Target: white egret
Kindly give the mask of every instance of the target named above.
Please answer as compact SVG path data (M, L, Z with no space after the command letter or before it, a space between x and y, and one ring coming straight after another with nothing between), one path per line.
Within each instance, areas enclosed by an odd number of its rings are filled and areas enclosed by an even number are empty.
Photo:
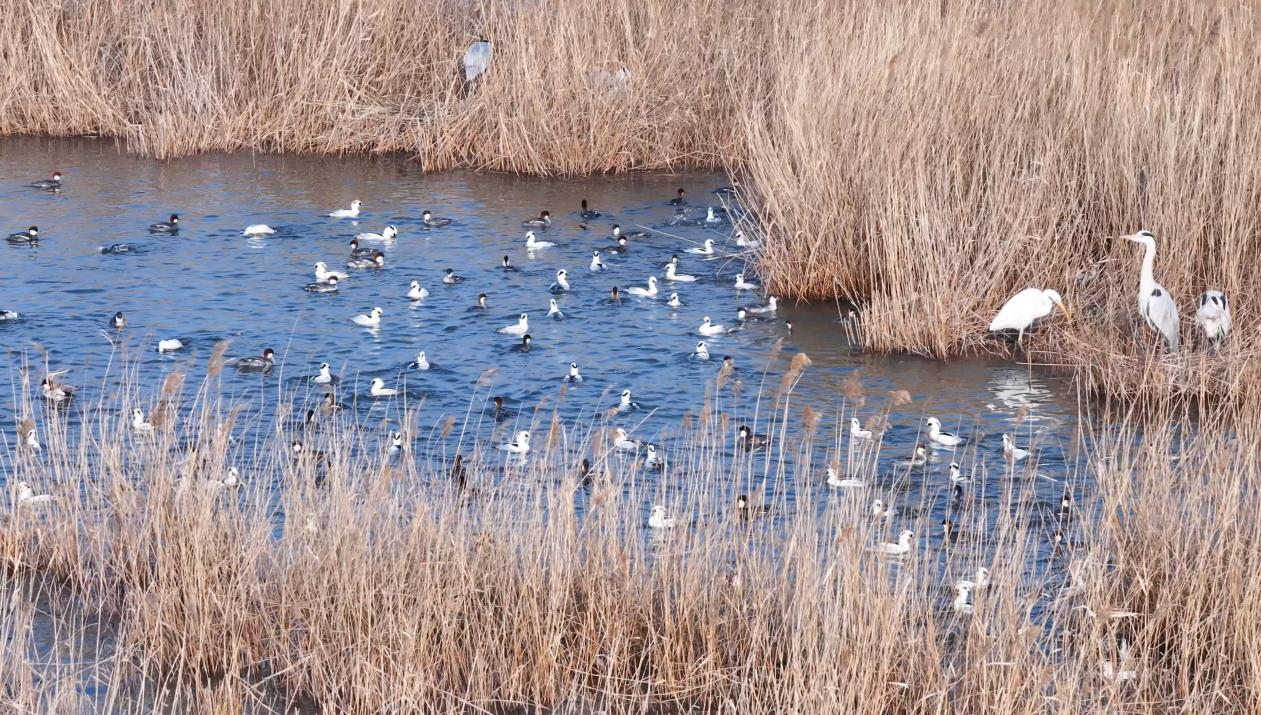
M989 325L989 332L1009 331L1013 330L1018 331L1017 345L1021 344L1024 334L1036 321L1049 315L1057 307L1062 310L1066 318L1072 318L1061 297L1057 291L1049 289L1025 288L1006 301Z
M1149 326L1163 337L1169 352L1177 352L1179 345L1179 317L1175 301L1166 289L1154 280L1154 263L1156 252L1155 236L1149 231L1141 230L1134 234L1123 238L1143 245L1145 249L1140 272L1139 303L1140 312Z
M1195 318L1196 322L1203 330L1207 338L1217 345L1228 336L1232 329L1232 321L1227 298L1223 292L1216 290L1208 290L1200 296L1198 309Z

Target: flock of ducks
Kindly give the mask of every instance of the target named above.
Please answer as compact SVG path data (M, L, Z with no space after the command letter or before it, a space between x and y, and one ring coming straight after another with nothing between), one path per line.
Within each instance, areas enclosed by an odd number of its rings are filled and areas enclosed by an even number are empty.
M1069 315L1058 292L1027 289L1008 301L990 326L991 330L1018 330L1018 341L1034 322L1058 307ZM347 270L375 270L385 266L385 253L379 248L364 248L365 243L389 246L400 237L396 226L386 226L379 232L359 232L350 240ZM593 250L589 271L596 275L609 271L601 255L626 255L632 238L644 238L643 232L625 232L615 223L611 230L612 246ZM553 248L557 244L539 237L554 224L549 210L523 221L525 249L531 254ZM648 467L664 470L667 460L657 445L632 439L623 427L615 429L614 448L619 451L645 452ZM350 275L321 261L314 263L314 281L304 287L311 293L335 293ZM690 221L700 226L724 223L713 207L706 207L704 218L696 219L688 211L686 193L681 187L667 203L677 210L671 223ZM695 331L701 337L691 355L697 361L711 358L706 338L726 334L730 329L705 315ZM655 299L662 295L657 276L648 276L644 286L612 287L607 301L618 302L623 295L641 299ZM937 417L927 418L927 438L933 449L953 449L964 443L963 438L945 431ZM56 406L73 400L74 388L59 382L53 372L40 383L44 398ZM269 373L277 361L275 351L267 347L260 355L237 359L234 366L242 372ZM735 316L738 323L774 316L778 309L777 298L769 295L764 303L738 307ZM532 341L529 314L522 312L515 323L499 328L497 333L520 340L520 349L528 350ZM896 541L876 544L874 550L897 557L912 551L914 531L902 529ZM743 424L736 433L736 448L747 451L763 449L771 440ZM518 430L500 450L522 459L532 451L530 431ZM1160 297L1149 288L1154 245L1147 231L1130 238L1148 245L1143 272L1144 294L1153 299ZM695 283L698 277L681 272L678 254L662 265L666 284ZM378 306L350 318L353 324L373 330L381 326L387 312ZM653 529L672 529L677 523L659 504L653 507L647 525ZM1221 338L1229 332L1229 315L1224 296L1211 291L1204 302L1206 306L1220 305L1226 319L1216 322ZM826 484L836 489L866 488L864 479L840 477L829 467ZM402 392L378 376L372 380L368 393L372 398L391 398ZM1003 434L1001 451L1008 461L1025 460L1031 453ZM148 226L154 234L178 235L181 218L174 213L166 220ZM356 198L349 206L326 214L331 219L358 219L364 204ZM10 244L31 246L39 242L39 228L33 225L26 231L9 236ZM324 362L308 381L322 386L338 382L329 364ZM131 427L138 433L151 433L155 427L138 407L132 413ZM867 441L877 438L873 430L863 428L856 417L850 421L850 440ZM560 269L548 290L555 295L571 290L567 270ZM708 257L718 253L712 238L685 250L685 254ZM421 301L430 293L418 280L412 280L402 299ZM423 211L422 225L433 230L450 225L453 220ZM60 192L63 175L54 172L52 178L33 183L32 187ZM277 230L263 223L245 227L244 236L273 236ZM158 352L178 351L186 346L179 338L165 338L156 343ZM758 291L760 286L739 273L732 286L737 292ZM32 424L20 434L28 448L39 450L37 434ZM907 466L923 466L927 460L925 445L918 445ZM637 408L630 390L623 390L617 411L625 411ZM586 223L602 217L583 200L578 215ZM565 317L554 296L549 298L547 315L554 320ZM451 269L447 269L441 281L448 286L466 282ZM583 378L578 363L571 363L565 381L580 382ZM433 367L422 350L410 367L425 370ZM873 514L884 519L893 511L878 499L873 506ZM126 317L119 311L108 322L116 330L126 329ZM949 468L951 483L957 486L964 481L957 463ZM742 495L737 508L747 516L754 509ZM672 292L666 303L674 308L683 305L677 292ZM755 247L737 231L737 246ZM229 486L239 481L233 474L218 481ZM480 293L476 306L486 308L486 293ZM728 355L721 368L728 372L734 368ZM507 256L503 257L502 268L514 270ZM114 243L110 251L125 251L126 247ZM330 392L328 401L334 409L338 405ZM1146 311L1145 315L1164 315L1161 311ZM295 454L304 449L295 442Z
M1129 238L1146 246L1140 288L1140 309L1147 322L1163 336L1170 350L1177 350L1177 310L1167 292L1152 277L1155 247L1151 233L1142 231ZM1034 323L1058 308L1072 318L1058 292L1029 288L1017 294L1004 305L990 325L990 331L1016 330L1018 344ZM379 232L360 232L350 240L347 270L379 270L385 266L385 253L379 248L363 248L365 244L389 245L400 237L396 226L386 226ZM1226 297L1220 291L1207 291L1201 298L1196 321L1215 345L1230 335L1231 323ZM696 282L696 277L682 272L677 255L664 265L664 280L650 275L642 286L611 287L607 301L618 302L625 296L649 300L663 297L660 283L681 284ZM953 451L967 442L965 438L944 430L939 418L929 416L925 422L926 444L917 444L910 458L898 464L910 468L925 468L931 451ZM990 571L980 566L972 576L955 580L950 609L961 615L973 614L973 597L990 586ZM624 427L616 427L613 436L613 450L643 456L647 469L666 470L666 457L657 445L632 438ZM594 275L609 271L602 255L619 256L630 250L630 239L644 237L643 233L627 233L614 224L611 236L614 245L593 251L589 269ZM525 220L524 246L529 253L548 250L556 244L539 236L554 224L549 211ZM306 292L337 293L349 275L321 261L314 264L314 280L305 286ZM181 480L177 488L184 491L196 484L209 493L235 488L243 483L237 469L231 466L223 476ZM896 560L915 551L915 531L902 527L893 541L876 542L871 551ZM729 329L705 315L695 331L700 337L691 356L699 361L711 359L706 338L724 334ZM39 385L45 400L57 407L74 399L74 387L58 382L58 373L50 373ZM235 368L244 373L271 373L278 356L268 347L260 355L236 359ZM736 432L736 448L749 453L770 446L771 439L742 424ZM840 475L834 467L826 468L826 486L840 491L864 490L871 486L865 478ZM684 525L660 504L652 506L645 525L653 532L664 532ZM738 307L735 316L738 323L776 315L777 297L768 296L765 303ZM17 482L13 494L17 507L32 507L53 502L56 496L35 493L27 482ZM530 430L518 430L499 449L514 458L525 458L532 450ZM531 342L529 314L522 312L515 323L499 328L497 333L518 339L527 351ZM1001 454L1011 464L1029 458L1032 450L1017 445L1008 434L1001 435ZM746 495L739 495L734 504L737 517L748 520L771 512L769 507L754 505ZM20 445L37 454L42 448L32 419L19 424ZM848 427L851 444L879 440L878 430L866 428L853 416ZM955 503L969 479L956 461L946 469ZM379 328L387 312L375 307L349 320L364 328ZM899 512L890 504L875 498L868 512L871 518L887 524ZM142 409L133 409L129 425L137 434L152 434L157 428ZM376 376L367 391L372 398L391 398L402 392ZM175 214L148 227L155 234L178 235L180 217ZM10 245L36 245L40 239L37 225L8 237ZM357 198L347 207L326 214L332 219L357 219L364 205ZM324 362L309 381L320 386L338 382L329 364ZM424 300L430 293L418 280L412 280L403 298L411 302ZM554 295L570 291L568 271L560 269L548 289ZM719 252L711 238L683 253L708 257ZM618 413L640 409L629 389L619 393ZM391 433L387 454L394 456L408 449L402 433ZM757 292L761 286L739 273L732 286L737 292ZM452 219L422 213L423 226L434 230L451 224ZM156 343L158 352L178 351L186 346L179 338L165 338ZM293 459L321 458L296 439L291 444ZM949 516L941 523L943 543L951 544L959 535ZM277 232L272 227L258 223L242 230L246 236L268 236ZM43 190L61 191L62 174L31 184ZM450 473L461 486L466 482L463 458L457 454ZM668 203L680 210L676 217L686 216L685 189L680 189ZM571 363L564 379L574 384L584 380L578 363ZM465 278L447 268L441 281L448 286L464 283ZM586 222L601 218L583 199L579 216ZM108 320L115 331L127 328L126 316L120 311ZM555 297L548 300L548 318L565 318ZM426 371L433 367L422 350L410 367ZM1066 491L1057 516L1063 522L1073 502ZM713 225L721 221L709 207L699 225ZM671 292L665 302L675 308L683 306L678 292ZM125 244L114 244L101 250L110 254L129 251ZM748 249L757 245L737 233L737 245ZM583 460L584 481L595 476L589 461ZM15 311L0 310L0 319L18 319ZM730 357L724 357L721 369L729 373L734 368ZM478 294L476 307L486 309L487 294ZM325 402L335 408L339 406L330 391ZM515 270L505 255L501 265L504 270ZM495 398L496 412L503 410L502 398Z

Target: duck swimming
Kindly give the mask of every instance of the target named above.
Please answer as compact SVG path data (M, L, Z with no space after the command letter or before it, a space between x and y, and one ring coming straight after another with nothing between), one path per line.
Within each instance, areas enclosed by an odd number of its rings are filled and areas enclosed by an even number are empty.
M876 545L873 549L880 553L898 556L908 554L911 550L911 541L914 533L910 530L903 530L899 535L898 541L895 543L884 542Z
M449 285L457 284L465 281L465 277L455 274L454 269L448 268L445 272L443 279L443 283Z
M16 311L4 309L0 309L0 321L15 321L20 319L20 314Z
M516 269L511 263L510 259L508 255L503 255L501 263L501 269L506 272L511 271L515 271Z
M549 291L555 293L569 291L570 289L570 285L567 279L567 271L564 269L559 269L556 273L556 279L554 283L549 286Z
M545 210L540 213L538 217L523 221L524 226L540 228L546 228L551 226L550 212Z
M927 418L927 424L929 428L929 439L933 444L945 447L953 447L957 446L963 442L962 438L950 433L942 431L940 421L934 417Z
M357 238L353 238L349 241L350 255L351 259L368 257L369 258L374 254L377 249L367 248L361 248Z
M769 442L769 438L765 435L756 434L747 426L740 426L737 436L737 446L746 450L754 450L766 446Z
M671 294L667 302L668 306L676 309L681 307L684 305L679 297L678 293L671 293Z
M705 336L716 336L726 333L726 326L713 324L709 316L705 316L702 323L697 330L698 333Z
M671 517L667 517L665 507L658 505L653 507L648 522L649 529L673 529L676 525L676 519Z
M422 222L425 228L437 228L446 226L452 223L451 219L443 217L435 217L428 209L422 212Z
M236 363L236 368L242 372L270 372L274 366L275 352L270 348L263 349L262 356L253 356L241 358Z
M388 397L397 396L400 392L395 388L387 388L383 379L379 377L375 377L372 381L370 388L370 394L374 397Z
M844 489L859 488L859 489L867 487L865 480L859 478L842 478L837 472L835 468L829 466L826 471L826 482L830 487Z
M581 210L579 214L580 217L585 220L594 220L600 218L602 214L600 212L592 210L588 208L588 203L586 199L581 199Z
M170 338L168 339L163 339L158 341L157 346L157 352L162 353L174 352L182 349L186 346L180 339L174 338Z
M422 371L431 369L431 364L427 359L425 351L420 351L417 355L417 359L408 366L410 367Z
M528 231L525 236L526 251L535 251L554 247L556 244L552 242L538 240L534 231Z
M254 224L246 227L243 231L243 235L254 237L276 234L276 230L265 224Z
M6 240L10 245L29 246L39 244L39 230L38 226L31 225L26 231L16 232L9 235Z
M636 286L628 288L626 291L629 295L640 297L654 297L658 294L657 281L656 276L650 276L647 280L647 288L644 288Z
M659 454L656 445L650 443L645 446L646 454L644 463L646 468L661 471L666 467L666 461L665 457Z
M549 304L548 317L558 320L564 319L565 315L560 309L555 299L549 299Z
M710 355L707 344L703 341L699 341L696 346L694 353L692 355L693 358L699 360L710 360Z
M1015 461L1019 461L1027 458L1030 454L1029 450L1015 445L1014 441L1006 434L1002 434L1003 454L1008 460Z
M411 301L418 301L423 299L429 295L429 291L420 285L419 281L414 280L411 281L407 296Z
M594 250L589 269L591 272L602 272L607 270L600 257L600 250Z
M693 282L698 281L696 277L691 275L678 273L676 265L672 263L667 265L665 278L667 281L678 282Z
M698 255L711 256L715 254L714 246L715 242L713 239L706 239L703 245L699 247L693 247L686 249L687 253Z
M326 281L317 281L306 285L305 289L307 292L320 293L330 293L337 292L339 280L336 274L328 276Z
M335 277L340 280L345 280L349 274L337 271L330 271L325 263L321 261L314 264L314 275L317 282L325 282L331 277Z
M737 290L756 290L760 287L755 283L746 281L744 274L737 274L735 278L734 287Z
M29 187L47 190L58 191L62 188L63 178L62 172L54 171L49 179L43 179L30 183Z
M64 404L70 402L73 398L75 394L75 388L71 386L59 383L56 379L54 375L50 375L41 380L41 390L44 398L48 401L54 404Z
M761 306L752 306L745 309L750 313L757 314L774 314L777 310L777 296L771 296L767 299L767 303Z
M873 432L862 427L859 421L856 417L851 417L850 434L851 439L864 440L871 440L873 437Z
M168 221L157 222L149 225L148 229L150 233L161 234L173 234L178 233L180 220L179 215L174 213L169 216Z
M382 269L385 265L385 256L383 252L375 249L369 257L353 258L348 261L346 265L350 268L365 269Z
M615 436L614 445L616 449L623 451L634 451L640 448L640 443L636 440L631 439L625 429L618 426L615 430Z
M530 450L530 435L529 431L523 430L516 433L510 443L500 446L501 450L514 454L527 454Z
M640 405L632 400L632 392L628 389L624 389L620 395L620 400L618 408L617 408L619 412L631 411L640 409Z
M154 431L154 425L147 419L143 410L137 407L132 410L131 415L131 423L132 427L136 432L144 434L152 434Z
M331 374L331 366L327 363L322 363L319 367L318 374L310 378L310 382L317 384L331 384L335 381L335 377Z
M380 234L372 232L359 233L354 237L360 241L375 242L393 242L396 238L398 234L397 228L392 225L387 225Z
M570 362L568 373L565 380L570 383L578 383L583 381L583 377L576 362Z
M133 249L130 245L122 243L116 243L108 246L101 247L99 250L102 255L121 255L133 252Z
M532 344L532 335L528 334L523 335L520 343L513 348L515 352L526 353L530 352Z
M483 311L488 308L488 296L484 293L479 293L475 304L474 309Z
M501 328L497 331L502 334L522 336L528 332L528 314L522 312L516 324Z
M668 204L674 206L684 206L687 202L685 198L685 189L679 188L676 192L676 196L672 199L668 201Z
M335 218L355 218L359 216L362 203L360 200L356 199L350 203L349 209L337 209L327 214L327 216Z
M616 245L607 247L600 249L612 255L625 255L629 249L627 236L618 236Z
M363 314L355 316L352 320L356 325L367 327L376 327L380 325L383 312L380 307L373 307L369 314Z

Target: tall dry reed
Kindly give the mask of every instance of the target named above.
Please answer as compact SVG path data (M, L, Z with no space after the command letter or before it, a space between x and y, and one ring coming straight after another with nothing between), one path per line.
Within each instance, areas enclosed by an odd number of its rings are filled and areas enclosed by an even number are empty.
M728 413L719 389L688 423L663 435L670 467L653 475L638 458L613 454L607 422L563 426L522 465L470 437L461 448L467 470L463 489L450 475L450 444L418 440L418 414L394 411L414 452L391 457L383 425L330 416L305 429L280 416L273 425L220 399L212 381L193 391L141 396L129 382L88 408L82 432L68 428L61 413L24 400L45 446L40 455L13 446L0 464L10 483L22 478L54 503L11 506L0 532L6 599L0 625L9 649L0 669L7 704L25 711L140 711L156 703L228 713L305 708L342 711L785 712L1094 711L1160 708L1245 712L1258 707L1255 649L1261 624L1254 608L1257 481L1261 428L1231 408L1214 408L1212 420L1233 430L1195 435L1166 420L1177 403L1106 411L1083 436L1080 474L1099 478L1066 518L1051 522L1033 495L1038 477L991 473L957 514L970 535L950 549L929 538L931 517L907 509L887 529L916 529L915 550L903 560L879 557L868 546L892 535L867 512L871 491L845 496L824 487L821 461L842 455L815 431L788 432L780 421L818 423L819 410L789 384L809 365L803 357L781 378L768 375L767 419ZM991 568L994 582L975 596L975 616L952 612L948 585L982 565ZM732 450L734 425L745 421L776 438L771 449L748 456ZM167 420L148 436L127 428L127 412L165 403ZM664 503L681 524L663 535L644 528L649 506ZM738 492L776 512L771 519L744 519L732 506ZM235 489L210 486L234 464L246 481ZM859 458L850 467L875 480L874 462ZM1067 539L1049 558L1045 547L1054 529ZM303 439L307 456L294 460L288 442ZM792 500L776 484L793 483ZM540 412L536 435L551 418Z
M0 6L0 133L101 134L123 138L130 148L162 157L207 150L410 152L427 171L461 165L546 174L725 165L739 178L750 230L766 237L757 259L770 291L799 299L845 299L857 302L865 347L945 356L1007 349L984 335L988 319L1006 298L1024 286L1057 287L1076 310L1077 322L1033 344L1033 359L1075 369L1089 388L1136 396L1136 383L1170 394L1222 397L1254 383L1258 282L1249 268L1260 252L1255 205L1261 190L1261 124L1254 119L1261 83L1258 24L1249 5L1178 0L1165 3L856 3L660 1L419 3L379 0L334 4L310 0L139 5L121 0L39 1ZM1211 364L1193 357L1157 364L1151 381L1141 376L1154 340L1140 328L1136 309L1138 249L1114 237L1144 227L1155 231L1161 246L1158 274L1188 317L1200 292L1219 287L1231 297L1238 330L1231 352ZM459 81L459 57L479 35L496 42L492 69L471 93ZM606 78L623 67L631 73L625 87ZM1188 318L1183 341L1195 344Z
M1260 252L1254 199L1261 190L1261 124L1253 119L1261 56L1255 49L1261 28L1247 5L1184 2L1095 4L1037 2L1013 4L780 4L767 41L781 51L752 58L737 76L746 79L746 154L734 165L758 214L752 228L768 236L761 255L770 290L807 299L850 298L859 304L862 343L875 350L906 350L934 356L1007 349L985 337L986 323L1006 298L1027 286L1057 288L1076 312L1077 321L1034 345L1034 360L1079 368L1087 386L1135 395L1134 386L1222 397L1257 360L1254 319L1261 282L1248 268ZM1142 331L1137 309L1139 247L1116 238L1142 228L1155 231L1160 247L1156 274L1178 300L1187 346L1196 346L1190 318L1202 290L1222 288L1231 299L1238 331L1230 353L1208 366L1193 357L1158 366L1154 381L1140 371L1155 340Z

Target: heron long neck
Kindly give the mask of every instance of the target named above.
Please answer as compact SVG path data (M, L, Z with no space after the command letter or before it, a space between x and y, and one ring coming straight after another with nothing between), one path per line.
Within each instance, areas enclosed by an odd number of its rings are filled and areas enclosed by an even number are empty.
M1140 291L1145 294L1149 294L1154 285L1154 262L1156 251L1154 243L1146 244L1140 275Z

